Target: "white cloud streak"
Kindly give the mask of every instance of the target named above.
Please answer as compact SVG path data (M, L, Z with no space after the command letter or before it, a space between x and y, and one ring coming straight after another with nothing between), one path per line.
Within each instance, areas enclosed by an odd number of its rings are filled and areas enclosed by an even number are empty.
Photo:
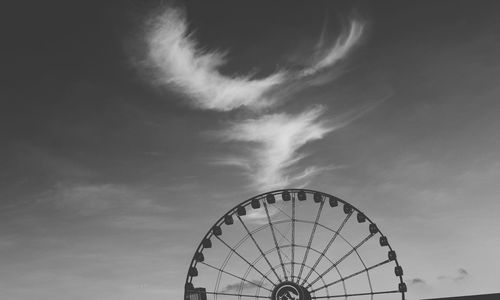
M322 107L309 108L296 115L292 115L285 113L259 114L261 108L268 108L285 100L295 93L316 83L325 84L333 79L329 72L340 60L344 59L352 48L358 43L365 27L361 22L354 20L350 23L348 31L340 36L330 48L324 49L326 25L319 40L311 63L301 70L291 71L280 70L266 77L257 79L250 75L242 76L229 76L221 74L220 69L226 62L226 52L203 50L188 30L188 26L184 13L177 8L170 8L152 20L151 29L147 37L148 51L147 64L154 72L156 83L186 95L193 106L199 109L221 111L229 111L245 106L258 114L256 118L235 121L216 135L225 141L242 143L246 146L250 145L245 156L227 156L216 161L217 164L236 166L244 170L257 190L262 190L287 186L293 183L306 183L309 178L329 168L311 166L298 173L291 168L307 155L297 151L309 142L321 139L335 128L320 120L323 111Z
M149 52L148 59L149 64L156 71L156 79L159 84L166 85L188 96L196 108L223 111L229 111L243 106L256 109L270 105L273 101L265 94L276 86L284 82L286 76L284 72L277 72L264 78L256 79L249 75L245 76L224 76L218 69L226 63L225 53L220 51L203 51L188 30L188 25L182 11L175 9L169 9L154 20L151 31L148 37Z
M268 212L266 213L265 209L261 207L260 209L254 209L248 212L247 213L243 218L246 222L254 223L259 225L268 224L267 215L269 214L270 218L271 217L281 212L274 206L269 204L268 208Z
M152 20L147 40L148 47L147 64L153 71L157 84L168 87L188 96L189 101L197 108L202 109L221 111L228 111L241 107L246 107L256 110L274 105L282 100L287 93L279 94L280 85L296 84L298 80L315 75L323 70L327 70L346 57L350 50L360 41L364 28L363 23L357 20L352 20L348 30L337 39L332 47L324 49L325 39L325 28L316 48L318 52L310 65L302 70L293 72L281 70L262 78L255 78L251 75L239 76L227 76L220 73L220 68L227 63L225 51L215 50L210 51L202 48L195 39L193 33L188 32L188 24L184 14L180 9L169 8ZM306 85L300 85L301 90Z
M263 189L283 187L304 177L314 171L314 167L308 168L301 174L293 176L289 174L290 167L304 158L305 154L299 154L298 150L309 142L320 139L334 128L318 120L323 111L320 106L297 115L292 115L281 113L265 115L259 118L245 120L241 122L232 124L229 129L218 133L223 140L250 143L248 155L221 159L217 163L236 166L244 169L247 174L252 180L256 189Z
M373 109L376 105L370 105L353 111L338 115L333 119L326 121L320 119L325 110L321 105L297 114L276 113L264 115L258 118L230 123L227 129L217 132L216 136L226 142L239 142L244 143L244 152L237 156L228 156L214 160L215 164L238 167L243 170L250 180L253 188L262 192L271 189L283 188L293 184L297 187L306 186L311 178L321 173L345 167L340 165L309 166L300 171L292 167L308 155L299 151L302 147L313 141L321 139L329 133L346 126L355 120Z
M334 46L329 49L323 50L321 55L319 55L317 60L310 67L305 69L300 73L302 76L306 76L313 75L323 70L334 66L337 62L346 57L350 50L359 42L361 37L364 30L364 24L357 20L352 20L349 27L349 31L338 38L335 43ZM318 43L321 45L324 43L323 39L322 37Z

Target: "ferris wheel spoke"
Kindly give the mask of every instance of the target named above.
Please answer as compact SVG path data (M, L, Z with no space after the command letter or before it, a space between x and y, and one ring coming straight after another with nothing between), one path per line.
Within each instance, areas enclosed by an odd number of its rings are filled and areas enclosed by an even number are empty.
M327 299L334 298L349 297L362 296L382 294L401 293L399 290L390 290L388 291L374 292L358 293L348 294L344 294L325 296L312 296L311 299Z
M299 273L297 277L297 283L299 283L303 270L305 263L306 263L310 248L311 248L312 243L318 224L319 219L324 205L324 201L321 201L314 223L313 228L311 232L307 247L302 261L301 266ZM302 284L304 284L306 280L303 280Z
M271 221L269 211L266 203L264 202L263 202L268 222L269 223L275 245L277 249L278 256L281 264L284 275L285 280L288 280L283 260L278 242L276 238L276 236L273 224Z
M200 293L215 295L229 296L242 297L258 298L267 299L271 299L271 297L269 296L252 295L244 294L229 293L223 292L205 291L201 292L197 290L186 290L187 292L191 292L199 294Z
M257 287L262 288L271 292L272 292L272 290L262 285L260 285L252 281L246 279L240 276L234 274L225 270L214 266L205 262L199 262L199 263L204 265L213 269L221 272L236 278L248 283L256 286Z
M271 264L267 257L264 253L262 249L251 232L249 230L247 226L243 221L241 217L238 215L237 217L242 225L245 229L247 233L250 237L253 242L263 257L269 266L270 268L271 266ZM273 272L276 277L279 280L277 281L282 281L276 272Z
M284 240L290 243L292 242L286 237L286 233L287 235L290 229L290 227L288 227L286 232L285 233L284 235L276 226L275 229L276 231L281 237L280 241L283 241Z
M348 221L352 214L352 212L348 213L350 214L347 214L343 221L326 246L316 261L313 266L314 270L318 265L329 249L338 236L345 225ZM311 269L304 279L304 283L308 281L306 280L311 276L312 272Z
M315 292L322 289L332 286L336 284L344 281L359 275L368 271L376 268L386 264L390 262L392 260L387 259L387 260L381 262L367 268L351 274L345 277L335 281L322 286L316 289L311 290L311 292Z
M278 244L280 244L284 241L291 243L290 239L286 237L288 236L287 235L290 231L292 226L291 223L287 228L284 234L276 225L274 228L274 229L281 237L278 242ZM279 207L272 205L276 208L289 218L291 219L292 217L290 216L281 209ZM289 261L292 261L290 257L283 252L282 251L282 255ZM290 272L288 273L291 274L291 270L286 269ZM284 202L283 204L281 207L285 206L284 205ZM276 222L273 223L276 224ZM284 247L279 247L282 248Z
M295 216L296 204L295 195L293 195L292 200L292 216L291 220L292 226L292 237L290 245L291 247L291 261L293 262L291 265L291 278L292 282L294 278L295 254Z
M276 205L272 204L272 206L278 210L283 214L289 218L291 219L291 216L284 211L283 210L282 208L284 207L284 202L281 206L281 208Z
M267 255L272 252L276 250L276 248L274 247L264 252L258 256L255 260L251 262L251 265L255 265L262 259L264 255ZM249 273L252 269L251 266L248 266L247 271L246 271L244 276L242 276L246 279L247 278ZM253 231L252 230L252 234L260 230L269 226L269 224L266 224ZM277 221L272 224L278 224L286 222L291 222L289 221ZM291 245L283 245L281 248L291 247ZM266 274L267 275L271 273L270 269ZM291 263L293 261L292 259L290 263L293 267L294 264ZM304 247L306 246L299 245L298 246L306 248ZM263 276L262 281L265 280ZM331 262L328 258L327 259ZM278 267L280 266L279 264ZM337 271L338 273L338 268Z
M290 241L286 236L291 228L290 225L284 235L276 226L275 229L281 237L280 241L279 241L280 243L284 240L288 241L286 242L290 242ZM289 262L293 262L291 258L283 251L282 254ZM285 246L280 247L280 249L286 248L285 247ZM289 274L291 274L291 268L289 271ZM293 263L292 264L293 266Z
M346 287L345 285L344 278L335 264L329 257L325 256L325 259L333 266L337 273L340 278L341 278L344 292L347 293ZM256 265L255 264L262 259L263 255L261 255L255 259L252 263L252 265ZM270 249L263 253L266 255L278 249L274 248L276 247ZM312 251L319 254L320 255L324 255L319 251L313 248L311 248ZM316 270L307 265L306 266L311 269L313 269L314 274L320 275ZM287 263L285 263L285 266L289 264L293 266L296 262L291 261ZM306 248L306 246L304 245L295 245L295 247L302 248ZM245 277L246 280L246 278L250 269L252 268L248 267ZM321 277L321 281L322 281L325 286L327 282L325 282L323 277ZM275 269L279 268L281 266L279 265L272 267ZM286 245L281 248L291 247L291 245ZM273 271L269 270L266 274L267 275L271 273Z
M310 283L309 283L307 287L310 287L315 283L323 276L329 272L335 267L337 266L348 257L353 253L357 251L357 249L363 245L365 243L372 237L374 236L374 234L370 234L359 243L355 246L343 256L338 260L336 262L320 275L320 276Z
M372 299L384 294L393 294L399 299L404 300L407 288L402 278L402 269L396 260L394 252L388 244L387 239L378 229L376 225L360 211L343 200L327 194L311 190L297 189L289 189L269 192L244 201L227 212L211 227L197 248L189 267L184 288L186 299L196 298L205 299L264 299L273 299L273 295L283 298L284 295L280 288L287 285L298 286L309 291L305 294L309 300L334 299ZM372 285L374 275L380 275L392 261L396 261L395 273L399 282L386 290ZM366 264L363 249L377 249L369 240L380 233L380 246L389 246L388 257ZM355 231L355 243L350 242L345 234L352 216L357 214L358 223L369 221L369 232ZM327 217L326 201L332 208L344 203L344 217L340 216L333 227L323 223ZM254 209L264 206L262 213L265 221L254 227L252 222L244 217L250 205ZM211 248L214 241L222 256L217 263L209 260L205 262L204 249ZM302 219L298 213L302 207L297 201L307 200L308 196L313 196L316 209L309 207ZM358 290L349 290L349 284L362 283L364 278L365 288ZM239 224L227 227L228 234L222 235L221 225L231 225L238 222L234 219L239 219ZM198 276L200 270L203 274L203 282L197 282L197 288L192 280ZM338 269L352 265L347 272L342 272ZM346 247L336 247L344 242ZM361 264L356 264L358 257ZM220 250L220 244L225 245ZM233 241L235 234L237 239Z
M326 284L326 283L322 277L321 280L322 281L325 286ZM274 269L281 267L278 265L277 265L272 268L276 268ZM319 275L319 273L315 270L313 270L313 272ZM285 265L290 264L294 264L291 262L287 262L289 263L285 263ZM270 270L265 274L268 274L272 271ZM328 296L329 294L328 289L326 292ZM309 269L310 267L311 266L306 265ZM344 288L344 292L347 293L347 292ZM301 247L306 247L304 246L303 246Z
M273 285L276 285L276 283L272 281L264 274L246 259L239 253L218 236L215 236L218 240L222 242L224 245L230 249L230 251L234 253L244 261L252 268L256 271Z

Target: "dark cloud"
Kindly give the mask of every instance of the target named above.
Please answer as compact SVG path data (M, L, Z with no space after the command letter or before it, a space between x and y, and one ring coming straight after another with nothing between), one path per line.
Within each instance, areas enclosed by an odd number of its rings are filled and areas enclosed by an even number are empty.
M224 287L223 291L225 292L234 291L239 291L240 287L243 289L241 290L252 289L263 285L262 284L259 280L250 280L250 282L246 282L230 284Z
M457 274L453 275L442 275L438 277L438 279L443 280L451 280L455 282L459 282L469 278L468 277L470 276L469 272L465 269L464 268L460 268L457 270Z
M469 277L469 273L464 269L463 268L459 268L458 271L458 277L457 275L454 279L454 281L460 281L465 279Z
M426 283L423 279L419 278L413 278L415 279L411 279L407 282L411 285L422 284L426 284Z

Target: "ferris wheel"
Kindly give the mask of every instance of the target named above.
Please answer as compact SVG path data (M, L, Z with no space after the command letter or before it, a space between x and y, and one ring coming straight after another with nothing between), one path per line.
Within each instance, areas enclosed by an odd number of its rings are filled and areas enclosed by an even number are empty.
M402 278L403 272L396 255L387 238L373 221L350 203L329 194L305 189L287 189L265 193L244 201L228 211L210 228L197 247L189 267L185 284L184 300L201 300L260 299L283 300L341 299L404 299L407 288Z

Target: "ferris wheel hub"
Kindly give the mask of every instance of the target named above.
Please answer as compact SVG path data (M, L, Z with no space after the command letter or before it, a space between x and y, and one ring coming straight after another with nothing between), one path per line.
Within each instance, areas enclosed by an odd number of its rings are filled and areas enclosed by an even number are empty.
M274 289L271 296L271 300L311 300L311 296L308 290L302 286L299 285L294 282L289 281L285 281L277 285Z

